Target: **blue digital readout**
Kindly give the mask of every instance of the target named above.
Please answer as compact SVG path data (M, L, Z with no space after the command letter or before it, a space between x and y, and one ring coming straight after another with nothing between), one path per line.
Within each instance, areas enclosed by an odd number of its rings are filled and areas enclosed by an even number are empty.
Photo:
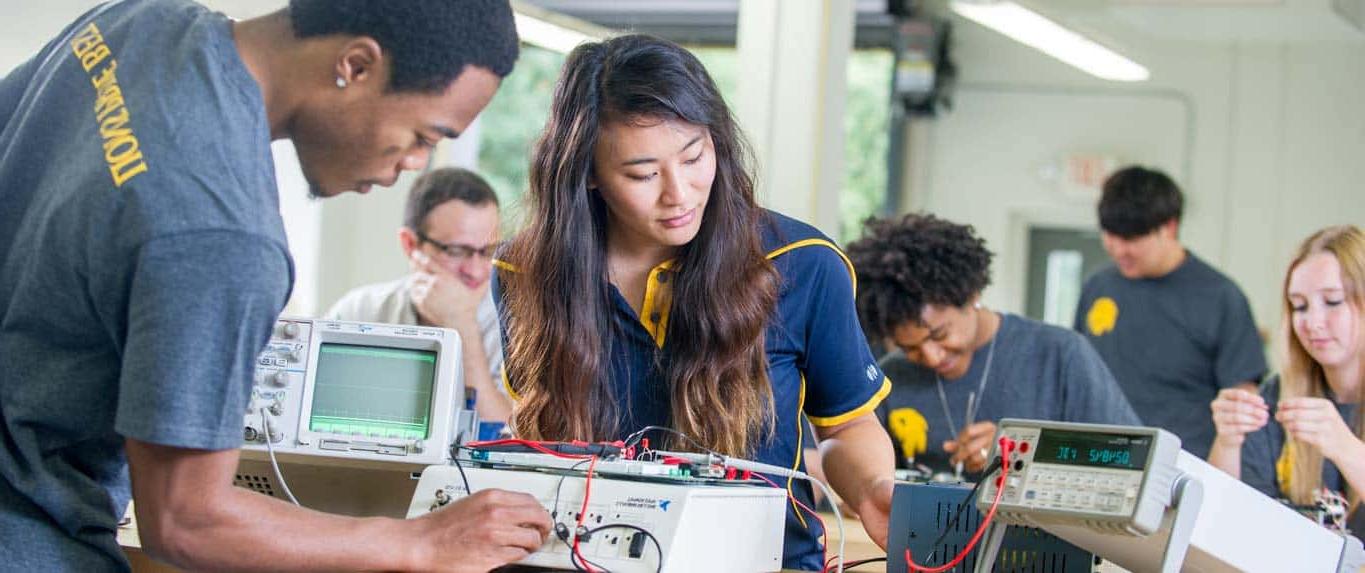
M1153 438L1145 435L1116 434L1050 429L1042 429L1033 461L1048 463L1129 469L1142 469L1145 465Z

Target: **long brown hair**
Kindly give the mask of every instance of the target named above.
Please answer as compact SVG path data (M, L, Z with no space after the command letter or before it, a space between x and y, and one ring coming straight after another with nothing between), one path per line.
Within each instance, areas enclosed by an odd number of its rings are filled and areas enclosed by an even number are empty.
M1283 359L1281 378L1280 400L1297 397L1326 397L1329 390L1323 368L1307 351L1294 333L1293 320L1293 306L1289 299L1290 276L1297 267L1314 254L1325 253L1333 255L1340 265L1345 297L1357 314L1365 313L1365 234L1352 224L1325 228L1315 233L1302 243L1289 266L1284 280L1282 301L1284 318L1281 330ZM1299 504L1313 504L1313 494L1322 487L1323 454L1318 448L1291 439L1287 439L1289 460L1291 464L1287 494L1292 501ZM1357 396L1355 429L1356 436L1365 440L1365 429L1362 425L1365 415L1365 397ZM1351 492L1352 506L1359 501L1359 492Z
M712 80L693 55L670 41L633 34L579 46L568 57L556 87L548 123L533 150L528 197L529 225L511 242L506 257L517 272L502 273L508 331L507 376L520 397L512 416L512 428L523 439L594 440L618 438L619 406L608 381L615 338L606 259L608 212L598 192L589 189L595 149L603 122L675 120L708 128L714 143L717 172L697 236L680 249L674 262L672 310L667 326L667 350L655 356L670 389L671 426L710 448L729 454L746 454L772 426L774 417L763 335L776 309L778 274L763 252L759 231L764 212L757 206L747 165L748 147Z

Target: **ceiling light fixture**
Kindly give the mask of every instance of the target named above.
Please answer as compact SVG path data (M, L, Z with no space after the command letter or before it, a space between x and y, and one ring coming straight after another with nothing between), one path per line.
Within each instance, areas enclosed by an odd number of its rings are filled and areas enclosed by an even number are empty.
M566 54L582 43L597 41L608 38L613 34L611 30L579 19L552 12L519 0L513 0L512 4L517 31L521 41L543 48Z
M1009 0L986 1L952 0L949 7L957 14L1102 79L1127 82L1147 81L1151 75L1148 69L1084 36L1066 28L1039 14Z

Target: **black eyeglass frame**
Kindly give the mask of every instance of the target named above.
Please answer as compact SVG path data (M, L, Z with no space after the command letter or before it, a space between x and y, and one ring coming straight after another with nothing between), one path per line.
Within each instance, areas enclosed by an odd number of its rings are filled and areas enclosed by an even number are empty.
M502 245L501 241L488 244L481 248L474 247L470 245L455 243L447 243L435 240L420 231L413 230L419 242L431 244L452 260L464 260L477 254L482 258L490 260L495 256L497 251Z

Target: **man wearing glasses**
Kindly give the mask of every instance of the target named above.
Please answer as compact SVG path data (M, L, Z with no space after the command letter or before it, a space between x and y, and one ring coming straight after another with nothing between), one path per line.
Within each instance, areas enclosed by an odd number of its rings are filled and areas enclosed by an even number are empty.
M510 413L512 402L500 385L503 357L498 319L489 291L492 257L498 245L499 202L492 188L477 174L460 168L441 168L425 173L414 183L406 204L404 222L398 233L399 243L410 263L412 274L394 281L364 286L348 292L326 314L327 319L402 324L417 324L451 328L459 333L462 345L465 384L476 392L476 410L483 421L505 422Z

